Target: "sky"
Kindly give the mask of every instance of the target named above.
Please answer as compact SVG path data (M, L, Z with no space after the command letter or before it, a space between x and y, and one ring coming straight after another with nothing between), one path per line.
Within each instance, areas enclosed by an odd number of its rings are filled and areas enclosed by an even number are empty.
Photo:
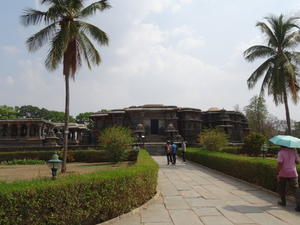
M109 46L103 46L95 45L101 56L103 62L98 66L93 66L90 71L85 64L76 74L75 81L70 80L70 115L76 117L79 113L90 112L96 112L103 109L109 110L149 104L158 104L196 108L205 111L212 107L228 110L233 110L237 104L241 110L248 105L251 98L260 93L261 79L253 89L249 90L247 86L247 79L262 61L248 62L244 59L243 52L248 48L257 44L265 44L264 39L259 30L255 25L258 21L266 22L265 17L271 14L277 15L298 13L300 8L300 2L296 0L283 1L279 0L225 0L108 0L112 8L96 14L87 21L103 30L109 37ZM37 26L23 27L20 22L20 17L27 7L45 11L46 7L40 5L40 0L31 0L13 1L1 0L0 17L0 105L15 106L30 105L57 111L65 111L65 84L61 66L55 72L48 72L43 63L50 46L46 45L34 53L29 53L25 42L29 37L43 28L44 24ZM271 97L265 96L269 113L281 120L285 120L285 112L284 105L275 106ZM300 121L299 107L289 101L291 119ZM87 0L85 6L95 2Z

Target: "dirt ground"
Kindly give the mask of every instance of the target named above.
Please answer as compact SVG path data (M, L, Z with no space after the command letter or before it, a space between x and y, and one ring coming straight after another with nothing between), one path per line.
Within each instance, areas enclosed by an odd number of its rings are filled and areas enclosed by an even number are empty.
M46 164L43 165L0 165L0 180L2 180L7 182L11 182L15 180L30 180L41 177L47 177L51 178L52 176L51 171ZM100 163L71 163L67 164L67 174L70 173L77 173L82 174L92 172L97 169L99 168ZM57 173L58 178L61 175L60 170L58 170L58 175Z

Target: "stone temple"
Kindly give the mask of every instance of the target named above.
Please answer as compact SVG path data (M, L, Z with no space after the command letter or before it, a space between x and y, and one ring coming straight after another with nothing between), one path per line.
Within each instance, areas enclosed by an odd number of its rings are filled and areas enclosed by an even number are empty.
M156 149L160 149L158 154L162 154L164 145L167 140L172 141L179 145L182 140L186 141L189 147L197 146L197 135L206 127L213 127L220 126L228 135L230 145L237 145L242 142L243 138L250 133L247 120L243 114L239 112L216 108L211 108L206 111L199 110L201 109L172 106L168 106L160 104L148 104L140 106L133 106L121 109L116 109L106 112L98 112L91 115L90 117L95 123L93 130L88 130L86 126L82 124L70 123L69 130L68 141L69 149L85 149L97 147L97 140L100 132L106 128L115 125L127 127L134 131L137 138L137 144L147 150L151 153L150 148ZM63 141L64 124L54 123L41 119L26 118L28 119L14 119L0 120L0 151L25 150L61 149Z
M128 127L135 131L139 143L160 142L164 142L168 140L175 142L186 141L190 146L196 144L197 135L206 127L214 127L219 126L229 135L229 142L233 144L237 143L241 143L244 137L249 134L248 122L244 115L239 112L216 108L211 108L207 111L201 111L200 109L179 107L175 106L167 106L159 104L147 104L142 106L133 106L122 109L115 109L108 112L99 112L92 115L89 117L95 122L95 126L91 134L91 142L95 144L96 143L99 132L110 126L115 125Z

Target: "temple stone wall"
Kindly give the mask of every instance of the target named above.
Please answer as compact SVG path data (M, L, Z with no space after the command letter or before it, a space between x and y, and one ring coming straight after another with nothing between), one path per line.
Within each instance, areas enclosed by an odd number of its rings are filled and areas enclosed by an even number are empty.
M167 106L156 104L150 104L152 105L132 106L128 108L114 110L104 113L94 113L90 118L95 122L95 126L92 132L92 140L96 140L99 132L109 126L114 124L128 127L132 129L136 128L138 124L142 125L146 136L145 141L150 140L154 142L158 141L171 139L177 141L184 140L191 144L197 144L197 137L204 127L213 127L220 126L228 134L230 142L235 143L241 143L243 138L244 137L249 134L248 124L245 116L241 113L233 111L227 111L223 109L212 108L207 111L201 111L200 109L190 108L182 108L175 106Z

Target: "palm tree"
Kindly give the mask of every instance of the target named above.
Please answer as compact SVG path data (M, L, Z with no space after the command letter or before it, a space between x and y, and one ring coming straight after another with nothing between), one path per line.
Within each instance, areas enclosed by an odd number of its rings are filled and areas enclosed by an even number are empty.
M264 33L267 45L256 45L249 48L244 52L244 57L248 62L252 62L257 59L262 58L267 58L251 75L247 80L248 88L253 89L259 79L263 78L260 93L261 97L265 93L265 89L268 89L268 95L273 96L273 100L276 106L280 104L285 104L286 117L288 132L291 136L291 126L289 109L288 104L288 97L290 97L296 105L297 104L298 98L299 84L298 75L299 75L297 66L300 61L300 53L295 51L300 43L299 27L297 23L300 18L297 16L286 17L282 15L278 17L274 15L263 18L269 22L270 26L262 22L257 22L256 26L260 28L263 35Z
M21 17L21 23L26 27L30 25L37 25L44 21L46 27L27 39L26 43L30 52L34 52L39 49L45 44L50 42L51 46L45 61L46 68L50 71L56 70L61 63L63 66L63 74L65 77L65 89L66 93L65 104L64 148L62 168L62 173L66 172L66 162L68 147L69 113L69 82L70 78L75 79L75 73L82 65L82 58L86 61L87 65L91 70L91 63L99 65L101 61L100 55L87 35L91 36L99 45L108 45L109 39L105 32L94 25L81 21L88 18L98 10L102 11L111 7L107 2L107 0L98 1L86 7L82 4L87 0L42 0L40 4L46 4L50 7L44 12L30 8L26 9L24 13Z

